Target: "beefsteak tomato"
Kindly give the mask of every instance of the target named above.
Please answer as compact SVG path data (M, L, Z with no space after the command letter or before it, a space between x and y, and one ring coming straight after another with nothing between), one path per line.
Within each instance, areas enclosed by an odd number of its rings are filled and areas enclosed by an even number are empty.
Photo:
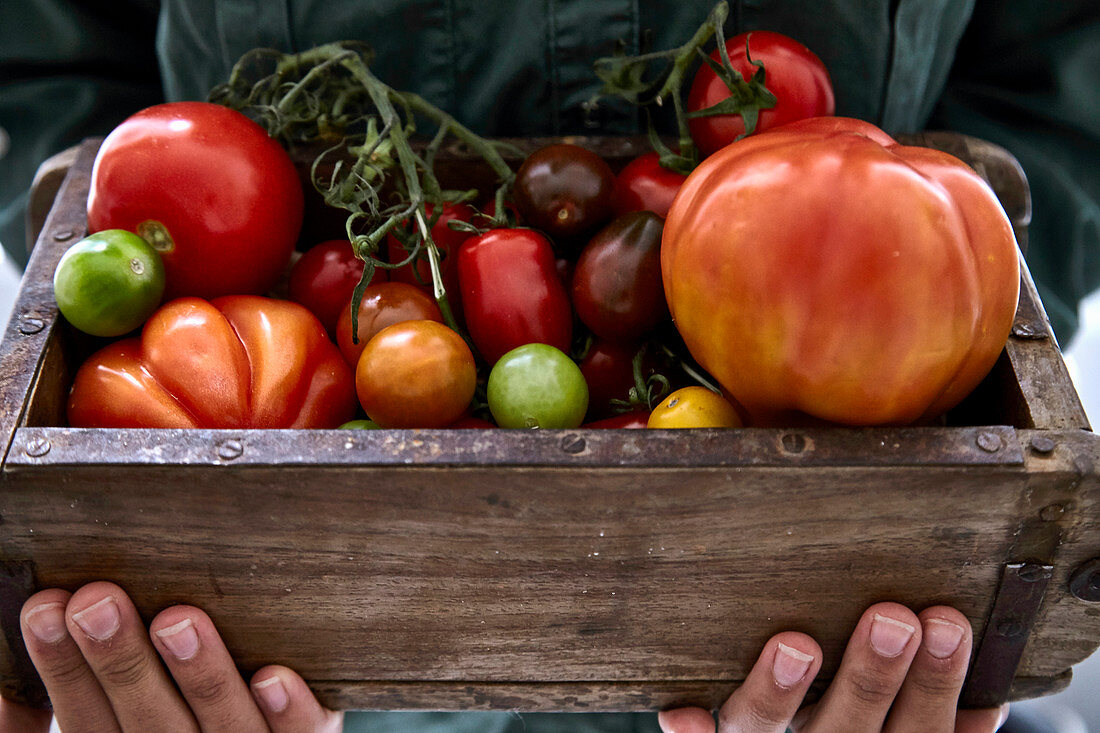
M661 252L665 291L673 319L692 355L747 411L756 425L796 421L799 413L842 424L905 424L930 419L955 405L977 385L993 366L1010 332L1018 299L1019 277L1018 250L1009 221L991 188L967 165L945 152L901 145L869 123L841 118L812 118L740 140L708 158L689 177L666 219Z
M181 298L165 304L148 319L140 336L118 341L93 354L78 370L68 401L69 424L79 427L148 428L335 428L354 417L356 401L352 372L316 317L298 303L255 296L228 296L210 301L194 298Z
M175 102L148 107L125 120L108 135L99 149L93 166L88 203L88 230L122 229L136 232L161 252L166 272L166 298L191 295L207 298L232 294L259 294L268 291L284 273L302 226L304 199L300 180L288 153L258 125L240 113L215 104L200 102Z

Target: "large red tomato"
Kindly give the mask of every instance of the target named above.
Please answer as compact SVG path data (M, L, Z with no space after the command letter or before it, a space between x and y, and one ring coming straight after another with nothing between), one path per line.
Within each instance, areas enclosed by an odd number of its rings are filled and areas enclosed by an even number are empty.
M137 232L161 252L166 270L166 299L188 294L207 298L230 294L261 294L270 289L284 272L300 231L303 214L303 193L296 170L287 153L261 127L236 111L205 102L179 102L152 106L126 119L106 137L94 161L88 204L89 230L120 229Z
M70 395L68 410L70 425L81 427L157 428L335 428L353 417L356 406L353 373L319 322L306 308L293 302L254 296L228 296L210 301L185 297L163 305L145 324L141 336L116 342L93 354L78 370Z
M748 82L760 69L753 62L763 63L765 86L777 99L773 107L760 109L755 128L758 132L810 117L833 115L835 110L835 98L830 78L822 61L810 50L794 39L772 31L752 31L727 40L725 45L733 68ZM692 138L703 154L707 156L746 133L745 120L738 113L689 118L689 127ZM687 109L691 114L710 107L732 96L729 89L710 66L704 64L696 74L687 98ZM716 49L710 56L716 61L720 58Z
M746 138L709 157L689 176L666 220L662 245L662 266L666 295L673 318L692 355L745 407L757 425L791 421L797 412L845 424L904 424L941 414L967 395L993 366L1010 331L1018 298L1019 272L1018 253L1011 227L994 193L974 171L954 157L931 149L902 146L871 124L842 118L814 118Z

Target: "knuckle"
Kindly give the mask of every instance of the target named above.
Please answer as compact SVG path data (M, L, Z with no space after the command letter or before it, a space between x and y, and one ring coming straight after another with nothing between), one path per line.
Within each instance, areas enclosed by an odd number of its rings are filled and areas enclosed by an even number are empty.
M194 703L207 707L216 706L227 701L231 696L232 689L229 678L223 674L214 674L202 676L189 681L184 689L185 696Z
M719 717L720 722L728 726L737 723L736 729L744 731L772 731L786 727L791 717L775 706L764 700L752 700L737 714L736 719L731 719L721 712Z
M92 674L83 657L76 655L63 655L51 660L47 663L40 665L42 675L52 684L63 687L70 687L89 679Z
M931 673L926 673L910 676L907 684L912 686L917 693L923 697L935 699L945 699L957 697L961 688L962 679L954 675Z
M897 693L898 687L893 681L876 674L869 670L865 670L854 673L848 680L848 690L856 702L867 707L889 707Z
M154 676L154 668L150 657L139 649L121 649L113 651L102 659L96 665L96 675L104 685L120 688L129 688L140 687Z

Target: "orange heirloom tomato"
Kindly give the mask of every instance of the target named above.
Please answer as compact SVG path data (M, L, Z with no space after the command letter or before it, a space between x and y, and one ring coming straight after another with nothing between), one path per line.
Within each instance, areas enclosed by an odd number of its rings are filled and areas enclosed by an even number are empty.
M254 296L226 296L210 301L189 297L170 301L153 314L145 325L140 336L116 342L93 354L79 369L70 394L68 412L70 424L79 427L150 428L335 428L353 417L356 405L352 372L318 320L304 307L293 302Z
M742 426L742 422L734 406L721 395L701 386L688 386L675 391L666 397L649 415L646 428L700 428L704 427L721 428L734 428Z
M753 424L778 424L812 417L852 425L906 424L931 418L959 403L990 371L1009 334L1018 298L1019 256L1011 226L992 190L972 169L948 154L926 148L903 146L869 123L843 118L813 118L754 135L725 147L704 161L686 180L666 220L662 243L662 281L673 318L692 355L748 413Z
M370 419L383 428L442 428L456 422L467 412L475 392L477 379L476 364L471 350L460 335L447 326L432 320L411 320L389 325L370 338L358 361L355 376L356 387L360 402Z

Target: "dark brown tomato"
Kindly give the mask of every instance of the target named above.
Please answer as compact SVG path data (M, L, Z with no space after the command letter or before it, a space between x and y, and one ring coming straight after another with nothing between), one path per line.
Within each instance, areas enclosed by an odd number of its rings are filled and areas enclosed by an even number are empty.
M557 242L568 242L595 230L609 220L613 214L612 201L615 182L615 175L607 163L595 153L576 145L563 143L542 147L527 157L517 173L514 188L514 200L519 213L528 224L543 231Z

